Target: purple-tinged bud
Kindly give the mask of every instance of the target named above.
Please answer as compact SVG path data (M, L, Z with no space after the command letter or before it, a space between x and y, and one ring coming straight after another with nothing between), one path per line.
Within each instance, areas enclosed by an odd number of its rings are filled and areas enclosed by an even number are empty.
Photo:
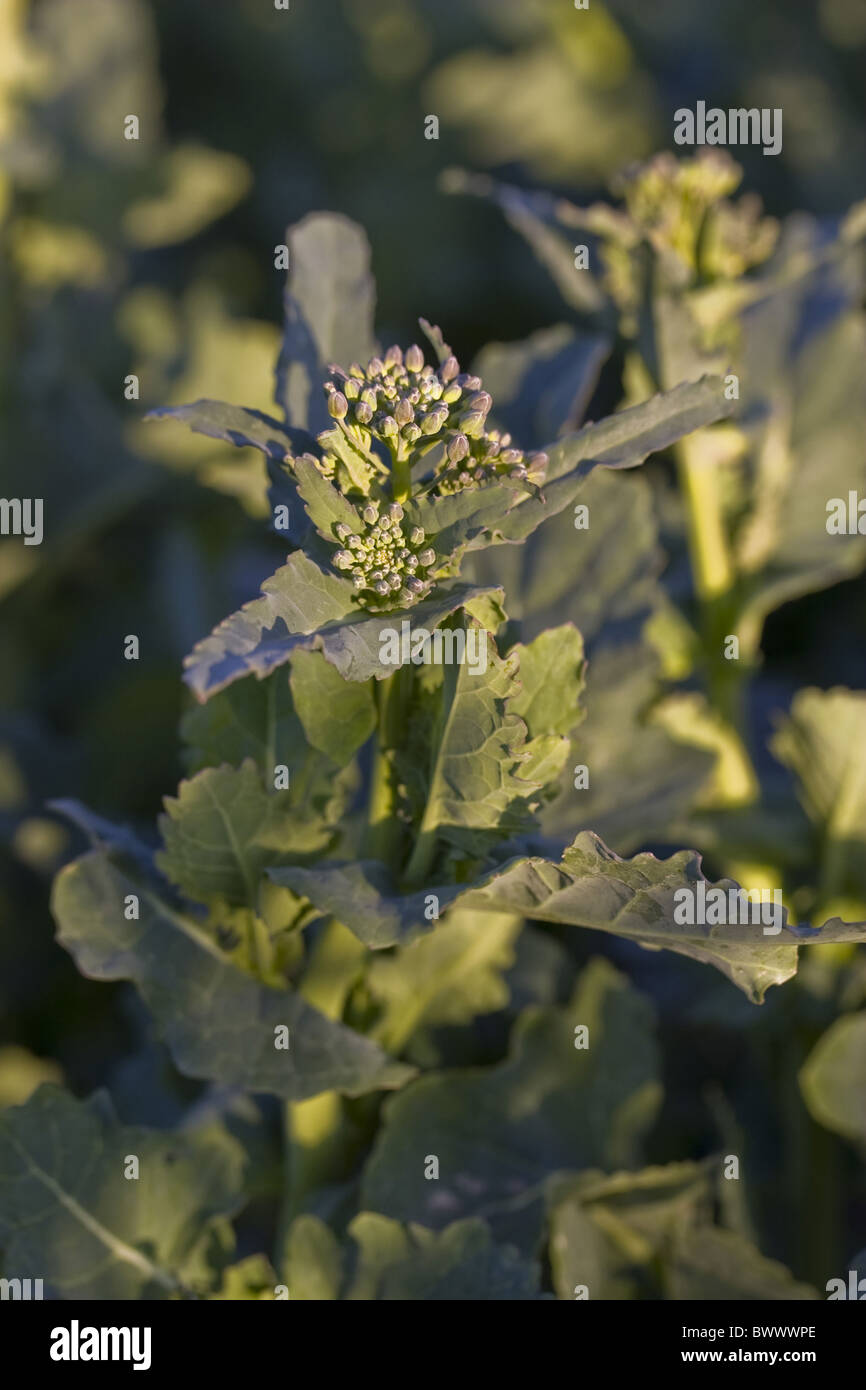
M476 394L469 400L468 404L471 409L480 411L486 415L491 408L493 403L490 394L485 391L481 391Z
M405 365L410 371L418 373L424 365L424 359L422 349L417 345L413 344L407 351L405 355Z
M402 365L403 359L402 349L397 345L393 345L387 349L385 357L385 366Z
M327 405L328 411L331 417L337 420L341 420L345 418L348 411L348 403L345 395L340 391L335 390L329 395Z
M414 421L414 410L412 405L408 399L402 398L398 402L394 412L394 417L398 425L404 426Z
M455 356L451 355L441 365L439 374L441 379L444 383L448 383L458 376L460 370L458 361Z
M422 567L427 568L433 565L436 559L435 551L429 547L418 554L418 562Z
M394 502L389 505L388 510L388 515L392 523L397 523L403 519L404 513L402 506L398 503Z
M367 375L368 379L372 379L380 377L384 370L384 363L379 357L373 357L369 362L367 368Z
M386 576L386 581L389 585L392 591L399 590L402 586L402 580L396 572L390 571Z
M546 468L549 461L549 457L547 453L543 451L538 451L528 456L528 461L533 470L540 472Z
M469 444L468 440L464 434L457 434L451 440L447 450L449 461L455 464L464 458L469 452Z
M390 591L388 583L383 579L375 583L374 588L377 593L382 596L388 595Z
M369 424L373 416L373 410L367 401L361 400L354 406L354 417L357 422L364 425Z
M406 581L405 587L413 594L419 594L424 592L426 587L424 583L415 577L409 577Z

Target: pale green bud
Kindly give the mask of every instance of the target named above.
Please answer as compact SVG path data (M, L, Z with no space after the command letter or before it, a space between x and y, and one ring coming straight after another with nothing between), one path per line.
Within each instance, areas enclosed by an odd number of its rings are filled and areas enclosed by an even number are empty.
M334 391L328 395L327 409L332 418L339 420L344 419L348 411L348 403L345 395L340 391Z
M421 527L416 526L412 528L410 536L410 541L412 545L417 546L421 544L425 539L425 532Z
M421 348L414 344L407 351L405 355L405 366L411 371L416 373L420 371L424 364L423 354Z
M427 548L418 554L418 561L421 566L425 568L430 567L434 563L436 558L435 551L431 548Z

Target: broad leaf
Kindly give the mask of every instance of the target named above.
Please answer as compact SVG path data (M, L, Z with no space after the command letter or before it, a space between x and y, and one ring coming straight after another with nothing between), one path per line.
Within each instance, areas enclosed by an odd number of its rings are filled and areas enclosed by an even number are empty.
M208 1281L207 1246L220 1238L220 1226L242 1205L243 1149L232 1137L215 1129L181 1135L119 1125L104 1093L79 1102L59 1087L44 1085L23 1105L0 1114L0 1243L5 1247L4 1272L8 1277L44 1279L46 1296L64 1299L141 1299L169 1297ZM126 1176L133 1156L139 1168L134 1178Z
M409 616L406 609L387 614L372 614L358 607L351 582L327 573L302 552L296 552L262 587L262 595L219 624L210 637L197 644L185 663L185 679L201 701L248 673L263 677L290 659L296 650L321 650L345 680L384 679L394 668L381 661L382 633L400 630L400 623ZM431 629L469 600L480 596L486 591L469 585L451 584L410 609L413 625Z
M468 1023L477 1015L501 1009L508 1003L509 991L503 975L514 962L514 946L521 927L521 918L507 914L477 914L456 909L429 934L395 948L391 953L374 955L364 982L383 1011L371 1035L392 1053L396 1054L420 1029Z
M651 1008L608 963L597 959L583 973L568 1008L527 1009L515 1026L509 1058L492 1069L424 1076L384 1109L384 1124L364 1174L362 1200L370 1209L437 1228L462 1217L484 1214L498 1239L513 1239L532 1250L541 1226L544 1182L556 1170L630 1165L638 1156L641 1138L654 1119L660 1100ZM438 1159L438 1180L424 1177L430 1155ZM579 1047L576 1031L585 1024L589 1046Z
M774 1301L813 1300L819 1297L813 1288L797 1281L782 1264L766 1258L744 1237L722 1229L704 1227L690 1232L678 1241L670 1264L666 1287L666 1297L676 1301Z
M774 754L796 775L803 807L822 838L825 876L841 896L845 892L866 899L866 694L838 688L828 691L809 689L799 691L793 701L789 717L783 721L771 744Z
M264 1091L298 1101L332 1088L350 1095L403 1084L411 1070L391 1062L377 1046L319 1013L294 992L265 985L237 967L218 947L197 921L142 884L104 854L95 852L65 867L55 882L52 904L60 943L71 952L82 974L94 979L132 981L150 1008L181 1072L251 1091ZM123 909L130 894L138 897L140 918L128 921ZM276 1047L277 1029L289 1028L289 1048Z
M509 432L522 448L540 447L579 424L595 388L601 367L611 348L611 340L598 334L579 334L565 324L539 330L522 341L490 344L481 350L473 365L474 372L481 377L494 402L491 418L497 427Z
M246 760L239 769L225 765L205 769L180 784L177 798L165 798L166 814L159 818L165 850L157 856L158 866L189 898L204 902L220 897L230 904L256 909L260 876L266 867L316 854L326 848L334 836L328 823L296 806L291 791L268 791L253 760Z
M281 462L287 454L309 449L314 441L302 430L294 429L278 422L262 412L213 400L201 399L190 403L176 406L155 408L147 413L146 419L174 418L187 424L194 432L242 447L251 446L266 454L268 458Z
M346 681L322 653L298 650L292 658L290 683L296 709L306 740L315 748L326 754L335 765L344 766L367 740L376 726L376 708L372 685L368 682Z
M660 1297L659 1276L662 1263L681 1231L712 1220L713 1211L713 1185L707 1164L677 1163L613 1176L590 1172L571 1178L552 1179L548 1192L550 1208L550 1255L554 1284L560 1299L575 1299L577 1288L584 1289L590 1300Z
M349 1224L348 1235L356 1249L342 1253L329 1228L313 1216L299 1217L292 1226L289 1242L290 1296L295 1299L395 1300L406 1301L533 1301L545 1297L539 1291L540 1272L535 1263L521 1259L516 1250L494 1244L489 1227L481 1219L456 1222L438 1233L417 1224L404 1225L372 1212L362 1212Z
M276 372L276 400L292 423L317 432L331 424L320 387L328 364L337 363L347 368L355 359L365 362L374 354L373 321L375 286L370 270L370 251L366 235L359 226L339 214L313 213L288 229L289 270L284 298L284 335Z
M814 1118L827 1128L866 1146L866 1012L844 1015L835 1021L816 1044L800 1073L800 1085L807 1107Z

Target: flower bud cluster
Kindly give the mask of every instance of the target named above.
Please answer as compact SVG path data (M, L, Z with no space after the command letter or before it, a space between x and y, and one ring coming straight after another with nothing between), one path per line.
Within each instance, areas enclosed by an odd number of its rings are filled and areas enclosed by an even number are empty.
M364 368L354 362L347 372L335 367L325 385L331 419L367 454L376 439L396 458L413 464L430 454L435 493L451 493L508 477L539 482L548 457L539 453L528 456L513 446L509 436L487 428L486 421L493 402L477 376L462 372L456 358L449 354L437 369L425 362L421 348L414 344L404 354L398 346L389 348L383 359L375 357ZM331 431L319 437L325 453L321 465L326 476L334 477L339 460L330 449Z
M333 528L341 546L332 559L336 567L351 574L359 600L364 606L375 611L410 606L429 592L432 581L429 573L438 558L420 526L410 527L404 518L403 508L397 502L381 508L376 502L369 502L362 510L362 525L355 533L347 523L339 523Z

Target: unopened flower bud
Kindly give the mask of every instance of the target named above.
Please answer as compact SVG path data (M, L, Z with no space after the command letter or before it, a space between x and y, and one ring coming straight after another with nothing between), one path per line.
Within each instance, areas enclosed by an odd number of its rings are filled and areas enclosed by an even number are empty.
M371 380L377 377L380 377L384 370L384 363L379 357L374 357L368 362L367 373L367 377Z
M425 539L425 532L421 527L416 526L412 528L410 536L410 541L412 545L417 546L421 544Z
M397 434L398 430L398 425L396 420L393 416L385 415L381 420L379 428L382 435L386 437L391 437Z
M410 423L414 420L414 412L413 407L409 400L404 398L399 400L394 411L394 417L398 425L404 426Z
M451 385L443 392L442 399L445 403L451 405L460 400L463 394L462 388L456 385Z
M340 569L347 569L353 567L355 563L355 557L347 550L341 549L336 552L333 558L334 565Z
M472 410L479 411L486 415L492 407L492 398L489 393L485 391L481 391L474 395L468 402L469 406Z
M340 420L344 419L348 411L348 403L345 395L340 391L335 390L328 396L327 406L330 416L335 419Z
M419 594L424 592L425 586L422 581L414 577L409 577L406 581L406 587L412 594Z
M418 554L418 560L420 565L425 568L431 567L436 559L435 551L429 547Z
M547 453L543 451L537 451L529 456L528 461L533 470L540 472L545 469L549 461L549 457Z
M417 345L413 344L407 351L405 355L405 366L411 371L418 373L424 364L423 354L421 348Z
M440 368L440 377L442 381L446 383L452 381L459 373L459 364L455 356L451 355L445 361Z
M401 348L397 345L393 345L386 351L385 362L386 366L401 365L403 360L403 356Z
M468 440L464 434L457 434L451 440L448 447L448 457L451 463L457 463L469 453L469 445Z
M351 536L351 527L345 523L341 522L335 525L335 532L338 538L345 541L349 537Z
M460 417L460 422L462 430L467 436L476 436L482 433L485 418L482 412L471 411Z
M373 526L378 519L378 509L374 504L370 503L364 509L362 514L365 521L369 526Z
M402 431L402 436L405 441L410 444L414 444L421 436L422 432L420 427L417 424L413 423L404 427Z
M354 415L355 419L358 423L366 425L372 420L373 410L367 401L361 400L354 406Z
M402 506L398 503L394 502L389 505L388 510L388 515L393 523L396 523L403 519L404 513Z
M390 592L388 583L384 579L375 583L374 588L376 592L382 596L386 596Z

